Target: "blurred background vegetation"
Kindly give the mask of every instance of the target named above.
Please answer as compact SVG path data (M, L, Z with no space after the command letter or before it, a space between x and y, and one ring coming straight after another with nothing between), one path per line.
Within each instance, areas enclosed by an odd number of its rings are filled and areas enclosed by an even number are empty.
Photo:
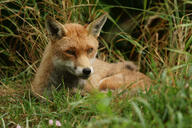
M23 125L34 127L38 125L38 127L47 127L47 120L54 118L60 120L65 127L76 127L80 128L85 127L93 128L98 127L147 127L180 127L191 127L192 113L192 38L192 0L0 0L0 86L0 90L12 88L22 93L15 94L14 96L5 98L0 96L0 126L7 127L15 127L18 122ZM29 84L40 62L45 47L49 40L47 37L47 32L45 28L45 18L48 14L62 23L76 22L83 24L89 23L104 13L108 12L109 16L99 39L100 44L99 49L98 58L110 62L129 60L136 62L140 68L141 72L144 72L156 82L156 86L145 94L139 92L138 97L122 99L122 95L113 97L110 92L106 94L99 93L90 97L81 97L79 93L70 97L65 91L56 94L53 104L49 103L42 104L34 100L30 95L30 91L23 91L23 89L29 90Z
M104 0L69 0L65 1L57 0L1 0L0 4L0 74L1 78L15 76L24 71L29 72L29 74L34 73L35 69L38 64L45 46L47 44L48 40L46 36L47 33L45 29L45 16L50 15L56 19L63 23L76 22L83 24L91 22L104 12L109 12L109 19L104 27L103 32L100 38L100 48L99 57L107 61L114 62L121 60L131 60L136 62L140 67L142 72L152 72L154 76L157 76L164 68L176 66L189 62L191 58L191 15L192 11L190 9L192 5L191 1L185 0L154 0L156 1L148 0L128 0L124 1L120 0L110 0L112 1Z

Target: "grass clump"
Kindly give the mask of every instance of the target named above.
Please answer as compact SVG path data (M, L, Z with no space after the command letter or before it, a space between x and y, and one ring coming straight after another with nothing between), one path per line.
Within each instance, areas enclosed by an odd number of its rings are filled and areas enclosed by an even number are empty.
M146 127L170 127L187 128L191 127L192 113L192 54L191 35L192 31L191 26L191 12L190 7L192 6L190 0L180 1L166 1L162 2L156 1L139 0L128 3L115 0L110 3L104 0L96 1L58 1L52 0L46 1L42 0L38 1L34 0L17 0L13 1L9 0L3 0L0 4L0 80L1 90L3 90L0 95L0 126L4 127L14 127L18 124L24 127L57 127L55 126L49 126L49 120L60 121L63 127L91 128L100 127L110 127L115 128L120 127L124 128L129 127ZM100 38L100 44L98 57L109 62L116 62L120 60L132 60L137 62L142 72L144 72L154 80L155 86L145 93L139 91L135 96L123 95L124 94L115 95L110 91L105 94L100 92L96 92L85 96L81 96L80 91L75 94L71 94L66 88L54 94L54 98L53 102L49 102L41 103L31 96L29 88L30 82L33 77L40 60L44 48L48 41L44 23L46 15L51 15L61 22L65 23L76 22L84 24L90 22L104 12L109 12L109 18ZM114 12L118 10L118 14Z

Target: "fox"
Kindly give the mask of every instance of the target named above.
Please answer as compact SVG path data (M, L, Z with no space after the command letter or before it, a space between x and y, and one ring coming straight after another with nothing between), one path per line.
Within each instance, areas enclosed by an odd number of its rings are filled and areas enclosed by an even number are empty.
M137 66L133 62L129 61L120 62L116 63L109 63L102 60L96 58L97 53L99 45L98 38L100 34L101 30L105 23L107 19L107 14L104 14L89 24L83 25L76 23L69 23L63 24L53 18L48 16L45 23L48 34L49 42L46 47L41 60L40 65L37 70L34 78L31 85L32 93L36 96L46 96L50 97L53 88L58 89L63 85L70 89L77 88L81 88L87 92L91 92L94 90L105 91L109 89L112 90L116 90L121 88L142 89L149 88L151 84L151 79L139 71Z

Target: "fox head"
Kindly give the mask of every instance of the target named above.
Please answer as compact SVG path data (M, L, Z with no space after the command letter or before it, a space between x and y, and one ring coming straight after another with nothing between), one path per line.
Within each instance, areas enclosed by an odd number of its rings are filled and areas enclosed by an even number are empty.
M55 20L49 17L46 21L46 26L51 42L51 50L53 65L60 68L65 69L74 75L83 79L87 79L94 71L92 64L94 61L95 57L97 53L98 45L97 37L99 36L101 30L107 19L107 15L105 14L88 25L83 26L83 25L78 24L74 23L66 24L62 24Z

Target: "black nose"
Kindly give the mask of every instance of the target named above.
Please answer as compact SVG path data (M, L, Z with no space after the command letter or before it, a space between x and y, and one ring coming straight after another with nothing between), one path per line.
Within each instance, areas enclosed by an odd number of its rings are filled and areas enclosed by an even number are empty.
M89 68L84 68L83 70L83 74L88 75L91 73L91 69Z

